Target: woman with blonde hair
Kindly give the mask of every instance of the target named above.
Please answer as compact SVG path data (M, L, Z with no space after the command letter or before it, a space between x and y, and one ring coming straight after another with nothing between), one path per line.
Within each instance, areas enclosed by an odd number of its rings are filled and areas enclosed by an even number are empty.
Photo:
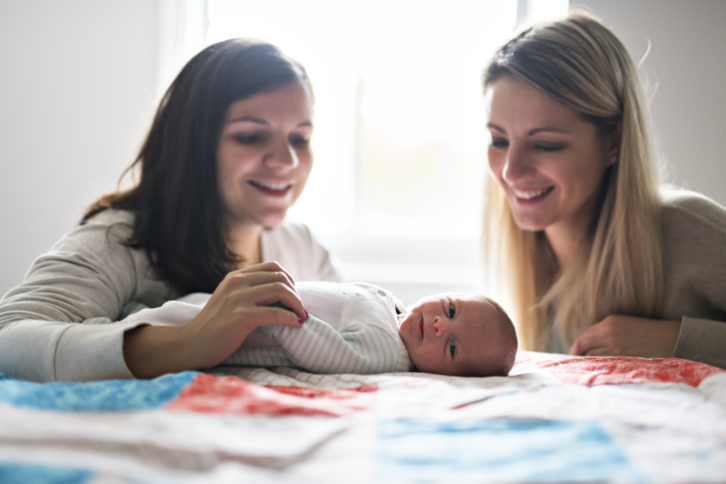
M526 30L501 47L483 72L492 141L488 153L490 169L485 225L485 255L489 270L503 281L513 308L523 349L584 355L624 355L648 357L681 357L726 367L726 209L701 195L686 191L659 192L657 162L645 98L635 67L622 43L602 24L589 16L579 14Z

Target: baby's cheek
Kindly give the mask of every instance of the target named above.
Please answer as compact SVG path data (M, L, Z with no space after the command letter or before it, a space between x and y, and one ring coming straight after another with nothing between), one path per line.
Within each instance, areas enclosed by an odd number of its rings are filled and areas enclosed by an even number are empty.
M441 365L432 358L430 353L423 349L420 348L416 350L408 353L414 365L420 371L430 373L442 373Z
M421 360L417 351L411 349L411 348L407 347L410 359L416 368L421 369L421 364L422 364Z

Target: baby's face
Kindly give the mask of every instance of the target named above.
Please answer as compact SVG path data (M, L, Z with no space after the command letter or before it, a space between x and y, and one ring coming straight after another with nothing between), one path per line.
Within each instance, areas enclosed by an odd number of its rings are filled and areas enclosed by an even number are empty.
M497 321L497 308L487 299L482 296L465 294L442 294L421 299L405 314L399 316L399 333L417 370L425 372L452 375L465 375L487 373L483 370L491 363L492 355L497 354L498 336L501 332L492 327Z

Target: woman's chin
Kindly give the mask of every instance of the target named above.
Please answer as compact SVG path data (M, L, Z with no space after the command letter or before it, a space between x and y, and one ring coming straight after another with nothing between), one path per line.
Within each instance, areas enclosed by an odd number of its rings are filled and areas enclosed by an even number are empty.
M287 210L276 210L272 211L269 211L256 217L257 223L267 229L272 229L277 227L283 224L285 220Z
M530 218L525 218L519 219L515 217L515 222L518 228L523 231L528 232L536 232L541 231L546 229L549 224L543 221L539 220L534 220Z
M278 227L284 223L284 218L280 218L282 219L277 219L274 221L266 221L261 224L265 229L273 229Z

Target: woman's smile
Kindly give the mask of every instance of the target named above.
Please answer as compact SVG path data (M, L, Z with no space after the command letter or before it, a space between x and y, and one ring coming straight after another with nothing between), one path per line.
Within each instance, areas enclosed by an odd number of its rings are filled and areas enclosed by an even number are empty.
M536 202L541 200L554 190L554 186L544 188L540 189L519 189L512 188L513 193L517 199L518 202L523 203Z
M550 239L561 236L570 237L581 232L583 223L588 221L602 187L601 183L608 163L607 140L599 135L593 125L583 120L570 108L556 101L525 82L504 75L492 83L488 90L489 116L489 128L492 139L488 154L490 169L507 197L514 220L523 231L545 231Z
M272 182L253 180L249 180L248 184L257 189L261 193L266 196L277 197L284 197L291 191L293 184L288 182Z
M312 166L312 155L309 143L312 132L312 100L308 89L300 84L293 84L273 91L259 94L233 103L229 108L220 138L217 156L219 189L224 205L226 220L231 228L249 226L275 227L283 221L287 211L297 199L304 187Z

